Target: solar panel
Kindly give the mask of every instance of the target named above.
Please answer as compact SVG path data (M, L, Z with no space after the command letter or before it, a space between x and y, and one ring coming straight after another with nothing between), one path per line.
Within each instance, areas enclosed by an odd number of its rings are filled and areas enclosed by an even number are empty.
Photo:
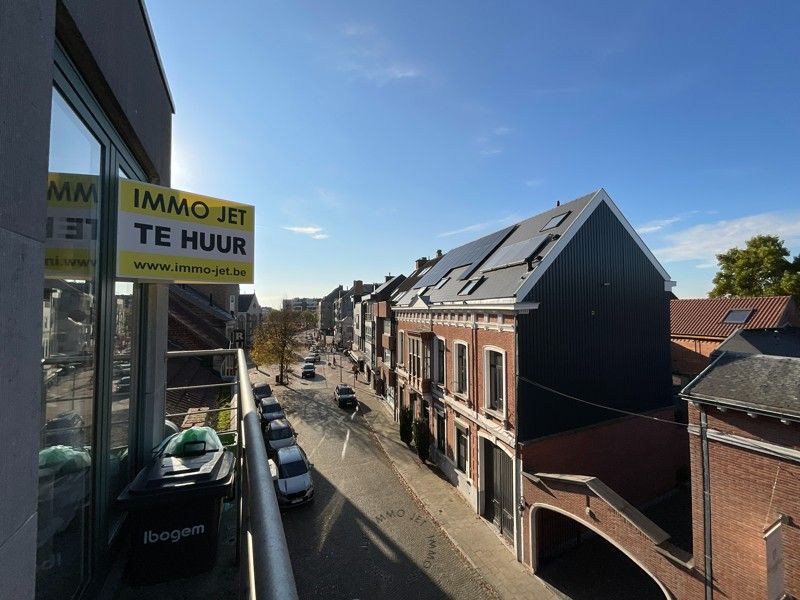
M457 267L469 266L459 278L460 280L468 279L470 274L474 271L478 264L488 256L517 225L514 225L463 245L447 252L415 285L415 289L434 285L439 282L442 276Z
M499 249L493 254L489 258L481 267L482 272L522 263L539 252L548 242L550 238L549 234L535 236L529 239L514 243Z

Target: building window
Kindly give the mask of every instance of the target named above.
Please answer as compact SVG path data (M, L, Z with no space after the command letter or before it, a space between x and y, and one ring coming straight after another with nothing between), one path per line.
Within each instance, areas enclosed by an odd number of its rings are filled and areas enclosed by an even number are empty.
M467 344L456 342L455 347L455 392L461 394L467 394Z
M397 344L397 348L398 364L404 364L405 362L404 347L404 343L405 333L401 331L398 334Z
M558 227L566 218L570 213L569 211L564 213L557 215L551 218L540 231L546 231Z
M410 348L410 372L412 376L419 377L423 377L422 370L421 342L420 338L412 337L409 344Z
M486 371L487 400L486 405L489 409L500 412L504 411L504 395L505 391L504 364L504 356L501 352L493 350L486 350L488 368Z
M436 430L437 448L441 454L445 454L446 450L446 429L445 422L446 424L444 413L437 411L436 414Z
M732 309L734 310L729 310L724 319L723 318L723 323L730 324L744 324L748 319L753 311L753 309Z
M456 466L458 470L465 474L468 472L469 454L469 433L467 429L457 424L456 425Z
M435 338L436 350L436 382L440 385L445 386L445 340L440 338Z

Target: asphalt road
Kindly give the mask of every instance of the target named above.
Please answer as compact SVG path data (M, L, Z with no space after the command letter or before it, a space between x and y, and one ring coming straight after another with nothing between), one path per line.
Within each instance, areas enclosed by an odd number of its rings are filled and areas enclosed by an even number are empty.
M302 380L292 375L289 388L281 386L274 389L298 435L298 441L314 466L315 499L309 505L285 511L283 515L284 528L300 597L333 599L492 598L476 572L462 557L419 505L392 469L388 459L372 436L361 411L367 408L360 404L359 410L338 408L333 399L334 386L339 382L339 370L319 364L314 380Z

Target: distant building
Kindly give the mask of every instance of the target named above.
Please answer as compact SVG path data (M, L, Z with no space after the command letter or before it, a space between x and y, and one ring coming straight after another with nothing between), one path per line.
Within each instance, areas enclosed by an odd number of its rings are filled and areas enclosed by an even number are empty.
M255 294L240 294L238 298L238 303L236 315L237 329L243 330L244 336L244 348L252 348L253 336L257 327L262 323L264 318L262 309Z
M797 306L791 296L769 296L765 297L729 297L686 299L674 299L670 301L670 327L672 372L675 385L682 387L709 365L709 357L728 336L739 330L746 329L776 328L788 325L800 325L800 317Z
M335 322L334 319L334 302L343 294L343 286L339 285L321 299L317 306L317 330L323 335L333 335Z
M282 308L285 310L293 310L297 311L306 310L316 311L320 300L319 298L304 298L297 297L289 299L283 299L282 304Z
M353 287L347 290L344 290L340 296L334 300L333 305L334 333L334 344L340 347L350 348L353 340L353 293L360 293L364 284L360 281L353 281Z

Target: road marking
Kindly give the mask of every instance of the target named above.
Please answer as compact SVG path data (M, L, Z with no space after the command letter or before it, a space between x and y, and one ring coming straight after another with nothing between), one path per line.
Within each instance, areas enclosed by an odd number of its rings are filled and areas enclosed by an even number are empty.
M321 445L325 439L328 432L324 432L322 437L320 440L308 456L308 458L312 458L314 454Z
M356 408L350 417L351 422L352 421L359 410L359 406L357 403Z
M350 429L348 429L346 435L341 454L341 459L344 459L348 442L349 442L350 434Z

